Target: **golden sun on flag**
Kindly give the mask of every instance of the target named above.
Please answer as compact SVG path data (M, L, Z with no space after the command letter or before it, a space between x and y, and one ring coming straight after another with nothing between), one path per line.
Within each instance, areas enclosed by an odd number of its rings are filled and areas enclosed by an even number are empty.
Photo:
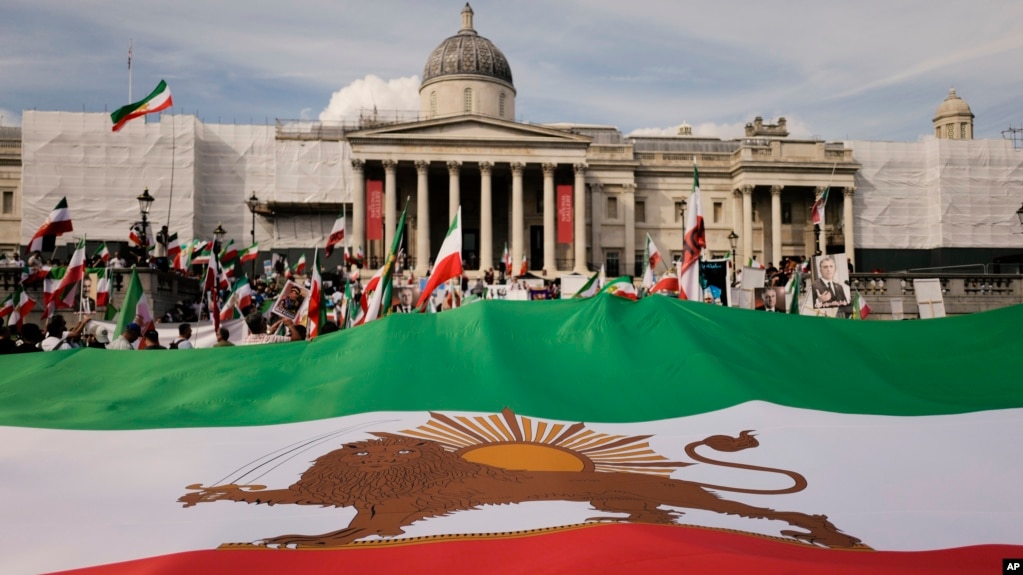
M581 422L569 425L520 416L505 408L502 413L476 417L450 416L430 411L431 420L415 429L401 431L403 435L436 441L465 460L511 470L542 471L591 471L640 473L668 477L677 469L691 464L668 460L651 449L647 441L651 436L610 435L593 431Z

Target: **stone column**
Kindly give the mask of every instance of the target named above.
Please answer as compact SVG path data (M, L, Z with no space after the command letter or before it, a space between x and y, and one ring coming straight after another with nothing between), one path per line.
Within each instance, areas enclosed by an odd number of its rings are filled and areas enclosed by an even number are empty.
M754 189L752 185L745 185L741 187L743 212L742 216L743 230L741 239L743 248L742 256L743 260L737 262L737 266L745 265L745 261L752 257L753 253L753 224L752 201L752 193Z
M826 216L820 225L819 242L817 248L822 255L827 254L826 247L828 243L827 241L826 224ZM827 188L823 186L817 186L815 199L820 197Z
M480 271L485 271L494 265L493 248L493 228L492 187L492 175L493 163L484 161L479 163L481 175L481 198L480 205L481 209L480 266Z
M587 166L583 164L574 164L574 198L575 202L574 211L574 273L585 274L589 272L586 265L586 242L585 238L586 228L586 222L585 211L586 207L585 194L585 171Z
M854 221L853 212L853 198L855 191L855 187L849 186L844 189L843 220L843 228L845 244L845 251L848 261L854 264L854 268L857 272L861 271L855 265Z
M417 224L416 261L415 274L419 277L424 277L429 267L430 256L431 258L429 203L428 174L430 162L420 160L415 162L415 166L417 173Z
M446 223L448 227L454 219L458 208L460 204L460 172L461 162L457 161L448 161L447 165L449 173L449 215Z
M521 265L523 253L523 235L524 217L523 194L523 172L525 167L523 163L516 162L511 164L512 176L512 197L511 246L512 276L517 275Z
M602 246L600 232L604 220L603 213L605 202L605 197L602 184L598 183L593 183L591 189L591 211L590 215L591 229L591 252L592 262L598 271L603 261Z
M383 160L383 166L385 171L384 202L385 206L384 219L385 240L382 249L384 258L386 258L392 245L395 234L396 223L396 172L397 162L393 160Z
M549 274L553 275L557 270L556 257L555 216L557 211L555 203L554 184L554 176L557 164L545 163L542 166L543 174L543 216L544 244L543 248L544 258L542 268Z
M365 203L366 195L364 171L365 160L357 159L351 159L354 179L352 194L352 214L353 228L352 233L351 244L353 255L360 246L368 251L365 238L365 229L366 207Z
M782 232L781 228L782 224L781 211L781 194L784 186L774 185L771 188L772 232L772 249L771 260L776 266L780 265L782 246Z
M624 242L624 253L621 259L621 263L624 269L624 275L632 275L635 265L635 215L634 211L635 201L635 192L638 186L634 183L628 183L623 185L624 191L622 198L622 206L624 218L625 233Z

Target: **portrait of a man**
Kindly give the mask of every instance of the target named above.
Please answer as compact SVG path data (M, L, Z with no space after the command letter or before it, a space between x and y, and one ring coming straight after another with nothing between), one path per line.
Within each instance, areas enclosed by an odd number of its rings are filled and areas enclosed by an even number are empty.
M845 284L848 274L844 255L824 255L816 257L816 274L812 286L813 306L817 309L838 308L849 305L850 301L848 289Z

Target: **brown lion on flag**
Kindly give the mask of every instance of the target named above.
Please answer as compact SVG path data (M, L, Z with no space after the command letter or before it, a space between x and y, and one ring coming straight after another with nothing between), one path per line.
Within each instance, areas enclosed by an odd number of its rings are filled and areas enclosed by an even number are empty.
M187 487L191 492L179 498L186 508L205 502L225 500L267 505L284 504L354 507L356 514L347 527L318 535L282 535L261 540L259 546L286 548L325 548L342 546L368 536L398 536L413 522L488 505L555 500L589 502L597 511L628 515L624 517L594 517L589 520L673 525L680 512L660 509L664 506L705 510L735 516L783 521L800 530L781 530L783 536L831 548L866 548L857 538L842 533L823 515L776 511L719 498L708 489L760 494L796 493L808 485L802 476L791 471L720 462L697 455L694 449L703 444L720 451L736 451L758 445L757 440L745 430L739 437L713 436L686 446L687 455L705 463L784 474L794 480L794 486L778 490L739 489L629 472L563 471L520 471L467 461L434 441L389 434L376 434L379 439L351 442L318 458L296 483L285 489L266 490L265 486L232 484L206 487L196 483Z

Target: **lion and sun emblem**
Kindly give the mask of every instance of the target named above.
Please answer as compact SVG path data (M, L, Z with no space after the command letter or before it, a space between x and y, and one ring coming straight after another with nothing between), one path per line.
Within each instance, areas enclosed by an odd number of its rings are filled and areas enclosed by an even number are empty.
M505 409L499 414L470 417L431 412L428 423L400 433L371 433L375 438L347 443L317 458L292 486L272 490L261 484L187 485L189 492L178 499L186 507L220 500L270 505L291 504L354 508L355 515L348 525L327 533L278 535L239 545L269 548L339 548L370 536L397 537L415 522L490 505L545 501L587 502L596 513L587 521L676 525L682 509L696 509L740 517L781 521L793 528L779 531L784 540L827 548L870 549L857 538L843 533L824 516L759 507L720 497L716 492L776 495L800 492L808 486L804 477L793 471L713 460L697 452L702 446L719 452L736 452L760 445L750 430L734 436L715 435L685 446L685 454L695 462L788 476L792 485L779 489L752 489L708 484L672 478L672 472L695 463L668 460L649 446L649 435L633 436L600 434L581 423L568 425L529 418Z

